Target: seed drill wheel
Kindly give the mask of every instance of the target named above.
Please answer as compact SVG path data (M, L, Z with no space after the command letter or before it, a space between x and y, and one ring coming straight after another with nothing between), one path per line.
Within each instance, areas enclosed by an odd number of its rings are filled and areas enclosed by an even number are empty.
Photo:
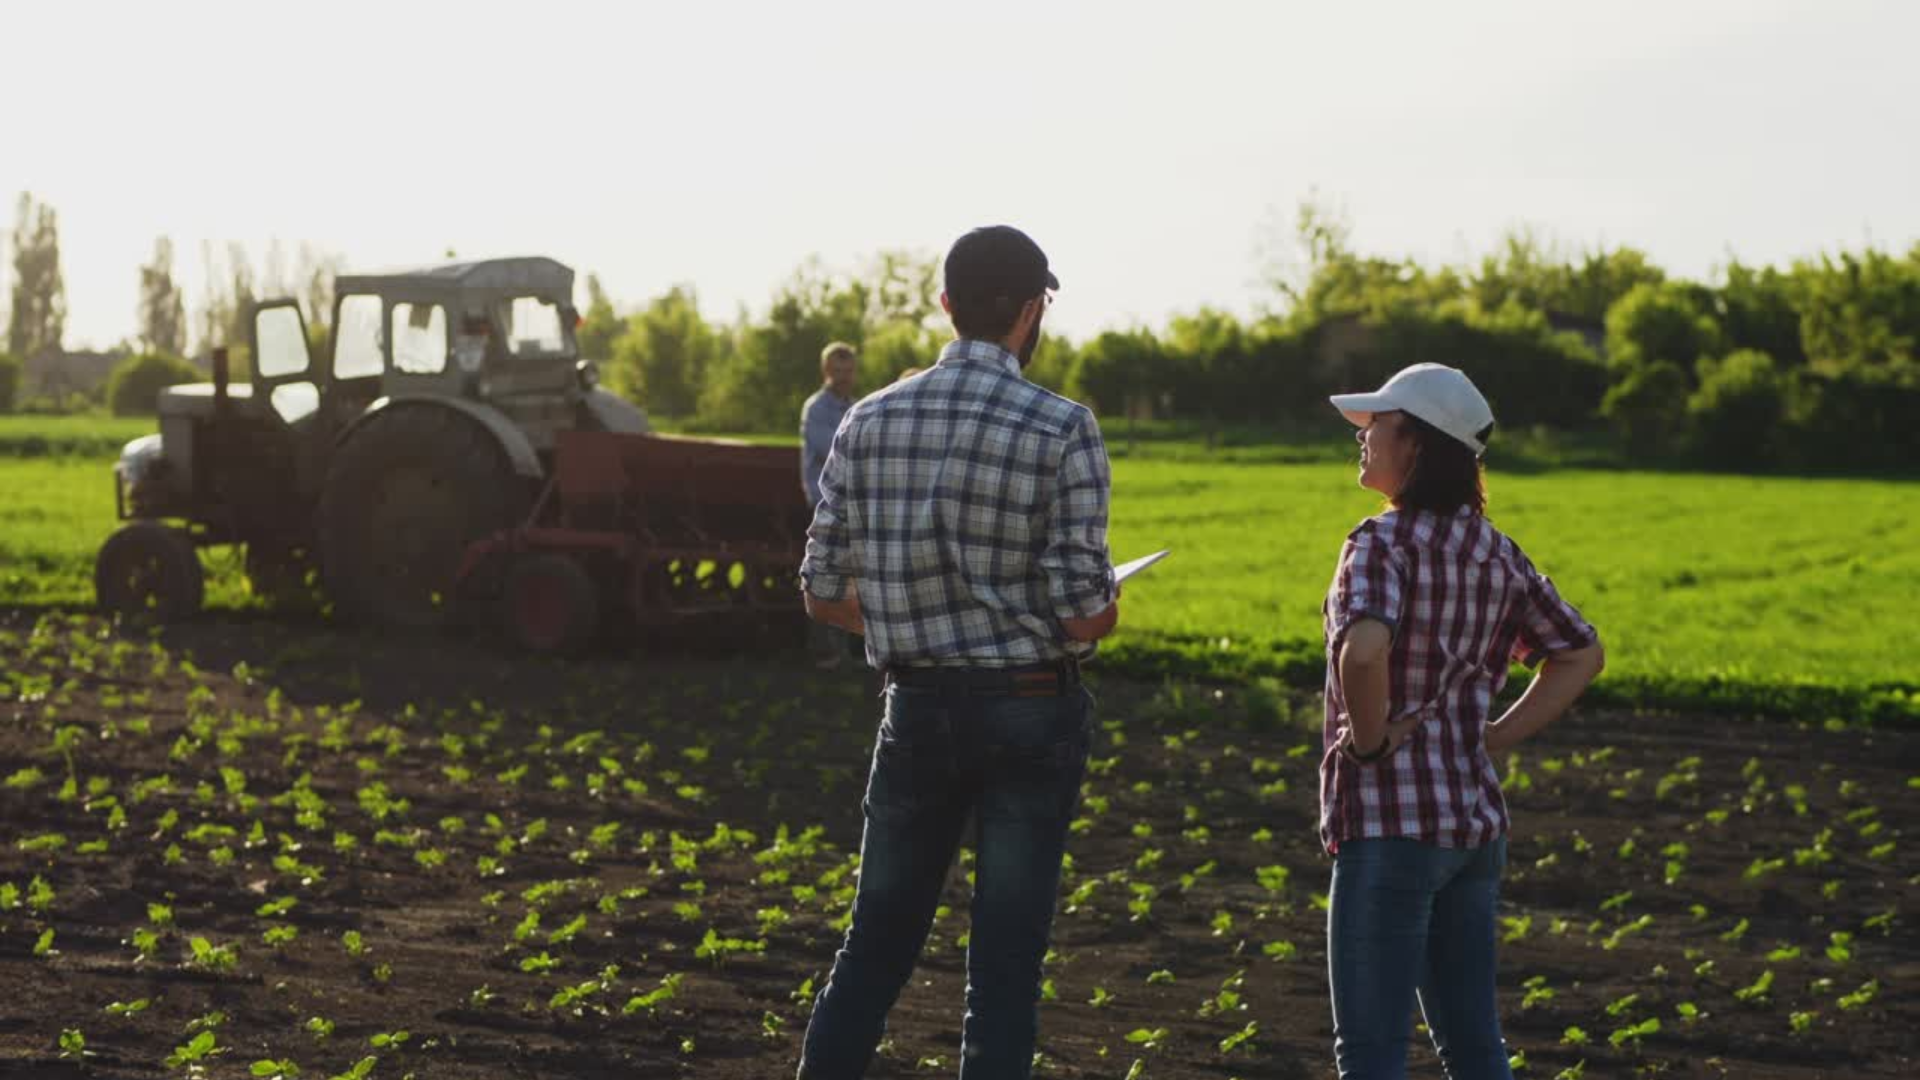
M204 575L192 541L183 531L152 521L133 521L113 533L103 545L96 558L95 581L97 600L103 611L129 618L144 618L164 622L189 618L200 611L204 597Z
M598 601L593 581L576 560L563 555L544 553L520 557L508 571L500 605L506 634L513 643L528 652L547 655L575 655L593 641L600 621Z
M464 551L471 542L519 522L527 512L530 493L491 434L477 422L449 407L401 404L376 413L337 450L323 487L319 510L320 562L327 590L343 615L365 623L403 629L438 629L453 620L455 576Z

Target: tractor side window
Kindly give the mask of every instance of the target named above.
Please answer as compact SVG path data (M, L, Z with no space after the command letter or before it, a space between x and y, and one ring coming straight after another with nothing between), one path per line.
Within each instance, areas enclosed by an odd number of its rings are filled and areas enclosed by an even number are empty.
M271 306L260 309L254 316L256 345L259 354L254 361L258 375L269 379L305 373L309 366L309 354L298 311L290 306Z
M381 299L373 295L357 294L343 297L339 306L338 326L334 335L333 378L342 379L381 375L383 369L381 333Z
M444 306L397 303L392 307L392 337L394 366L397 371L419 374L436 374L445 371L448 351L447 321Z
M558 306L554 303L533 297L518 297L501 305L501 319L511 355L521 357L564 355L568 347Z

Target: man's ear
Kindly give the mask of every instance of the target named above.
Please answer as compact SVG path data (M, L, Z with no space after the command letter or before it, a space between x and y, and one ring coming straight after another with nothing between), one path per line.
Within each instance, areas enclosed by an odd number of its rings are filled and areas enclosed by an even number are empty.
M948 293L943 290L939 295L939 301L943 312L949 316L952 316L952 305Z
M1044 299L1035 299L1023 303L1009 332L1007 340L1014 342L1025 342L1040 318L1045 304Z

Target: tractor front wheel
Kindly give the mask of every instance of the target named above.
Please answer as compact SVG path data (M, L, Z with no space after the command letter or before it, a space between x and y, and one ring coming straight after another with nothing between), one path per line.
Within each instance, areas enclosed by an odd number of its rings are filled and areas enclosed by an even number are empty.
M133 521L112 534L101 548L96 559L95 578L97 602L104 612L115 615L168 622L190 618L201 610L204 598L204 574L191 539L181 530L153 521Z
M576 560L563 555L544 553L525 556L517 560L508 571L501 599L501 611L507 637L520 648L532 653L548 655L575 655L595 638L599 623L599 607L593 581Z

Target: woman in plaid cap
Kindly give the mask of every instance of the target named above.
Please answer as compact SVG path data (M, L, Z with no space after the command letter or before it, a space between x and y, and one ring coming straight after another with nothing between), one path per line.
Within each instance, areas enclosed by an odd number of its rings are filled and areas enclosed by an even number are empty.
M1454 1080L1511 1079L1496 1009L1495 909L1509 823L1495 761L1561 716L1604 666L1598 635L1516 545L1486 519L1482 454L1494 420L1486 401L1461 371L1423 363L1403 370L1377 392L1334 396L1331 400L1360 431L1360 485L1385 495L1390 505L1349 534L1323 608L1328 660L1321 782L1321 836L1334 861L1327 930L1336 1060L1343 1080L1404 1077L1412 1006L1417 998L1448 1076ZM1514 660L1543 665L1523 695L1495 719L1490 710Z

